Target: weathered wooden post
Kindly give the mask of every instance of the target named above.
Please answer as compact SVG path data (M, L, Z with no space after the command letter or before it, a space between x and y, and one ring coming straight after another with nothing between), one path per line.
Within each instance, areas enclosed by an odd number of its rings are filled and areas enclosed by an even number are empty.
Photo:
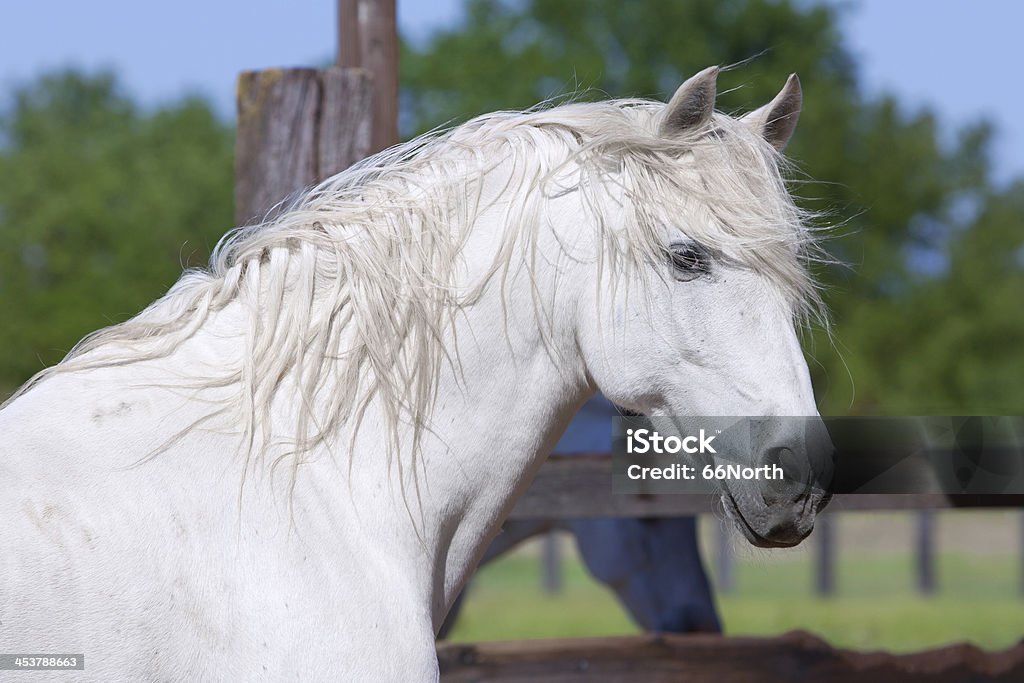
M239 77L237 89L238 124L235 160L235 218L238 225L258 221L268 210L291 195L338 172L374 152L397 142L397 31L395 21L395 0L339 0L339 66L326 69L293 68L243 72Z
M237 95L238 120L235 161L235 219L239 225L257 221L272 207L294 193L344 169L367 155L371 148L371 88L368 74L360 69L331 68L326 70L306 69L272 69L242 73L238 78Z
M372 107L374 124L371 137L371 152L376 152L398 142L398 50L396 4L395 0L338 0L338 66L342 68L361 68L372 74Z

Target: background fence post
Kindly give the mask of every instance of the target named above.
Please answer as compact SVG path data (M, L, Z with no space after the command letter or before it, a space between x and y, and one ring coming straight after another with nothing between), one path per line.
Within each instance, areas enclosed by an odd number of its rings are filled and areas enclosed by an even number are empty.
M1020 575L1020 584L1019 589L1022 596L1024 596L1024 510L1018 513L1020 529L1019 548L1020 567L1019 569Z
M371 84L367 73L360 69L272 69L242 73L238 78L237 93L238 124L235 157L235 215L237 224L242 225L259 219L277 203L364 158L370 152L372 123Z
M344 169L372 153L397 142L398 92L398 49L395 0L337 0L338 66L326 69L272 69L241 73L237 87L238 124L235 160L235 218L239 226L260 220L269 209L288 197Z
M337 8L338 30L338 66L345 68L362 68L372 75L372 92L373 126L371 136L370 154L398 143L398 98L399 94L398 63L399 56L397 31L396 0L338 0Z
M917 515L915 564L917 589L923 595L933 595L936 589L934 535L934 510L920 510Z
M718 592L725 593L731 592L735 585L735 561L731 535L720 523L718 527L717 546L717 555L715 567L716 575L716 588Z
M563 569L560 539L555 532L549 532L543 535L541 549L542 585L545 594L552 595L560 593L563 587Z
M826 597L834 596L836 590L835 569L835 537L834 520L832 514L821 514L816 521L814 535L816 539L816 591L819 596Z

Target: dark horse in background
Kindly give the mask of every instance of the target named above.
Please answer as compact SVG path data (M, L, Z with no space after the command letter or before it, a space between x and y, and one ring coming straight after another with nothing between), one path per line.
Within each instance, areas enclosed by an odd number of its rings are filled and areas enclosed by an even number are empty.
M481 567L531 537L559 529L573 533L584 564L593 576L610 588L638 626L647 631L662 632L721 632L721 626L712 591L699 551L696 517L638 519L618 518L507 521L481 561ZM577 415L556 447L554 453L610 452L612 445L612 419L619 410L604 397L598 396L589 401ZM464 592L452 607L438 637L445 638L453 627L465 598Z

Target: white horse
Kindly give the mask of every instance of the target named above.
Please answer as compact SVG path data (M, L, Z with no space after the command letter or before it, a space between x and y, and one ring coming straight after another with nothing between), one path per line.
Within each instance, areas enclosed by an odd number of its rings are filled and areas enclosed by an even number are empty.
M782 181L780 152L794 129L802 99L795 75L772 102L739 120L713 111L717 68L709 68L684 83L668 105L638 100L569 104L536 111L493 114L392 149L332 178L262 225L235 232L222 240L207 271L188 273L163 297L132 320L88 336L62 363L40 373L0 410L0 652L85 653L86 680L434 680L438 675L433 636L478 558L575 411L598 388L619 406L652 415L818 415L796 329L820 305L805 264L815 241ZM792 545L808 535L823 499L808 489L786 496L753 482L727 485L722 495L741 532L755 545ZM772 432L753 445L751 460L788 444L793 435Z

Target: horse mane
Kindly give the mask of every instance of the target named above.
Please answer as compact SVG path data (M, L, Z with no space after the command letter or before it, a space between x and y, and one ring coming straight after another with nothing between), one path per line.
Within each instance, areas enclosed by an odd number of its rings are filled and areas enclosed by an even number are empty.
M392 450L397 449L402 425L412 426L414 444L428 424L446 351L442 340L458 309L474 302L493 275L507 269L533 243L542 213L542 200L558 173L572 166L585 206L594 208L591 222L603 243L601 267L615 274L664 261L663 228L673 218L700 209L708 218L678 227L696 242L729 254L773 281L801 320L824 310L807 262L815 257L815 234L785 188L785 160L745 123L717 112L704 127L671 140L657 134L664 104L645 100L611 100L484 115L452 129L431 133L383 151L330 178L257 224L232 230L215 247L207 269L187 271L167 293L134 318L84 337L59 364L36 373L9 401L56 375L157 359L170 355L229 304L242 304L250 319L240 360L220 376L196 379L196 388L231 388L231 398L215 412L241 421L248 458L283 437L271 433L270 405L285 382L298 391L297 424L286 449L298 464L304 454L323 443L330 447L345 422L359 423L372 401L382 407ZM512 163L505 241L483 281L471 291L456 291L456 271L461 248L480 212L482 179L499 165ZM623 226L606 226L595 209L611 182L634 209ZM681 164L691 164L696 173L681 173Z

